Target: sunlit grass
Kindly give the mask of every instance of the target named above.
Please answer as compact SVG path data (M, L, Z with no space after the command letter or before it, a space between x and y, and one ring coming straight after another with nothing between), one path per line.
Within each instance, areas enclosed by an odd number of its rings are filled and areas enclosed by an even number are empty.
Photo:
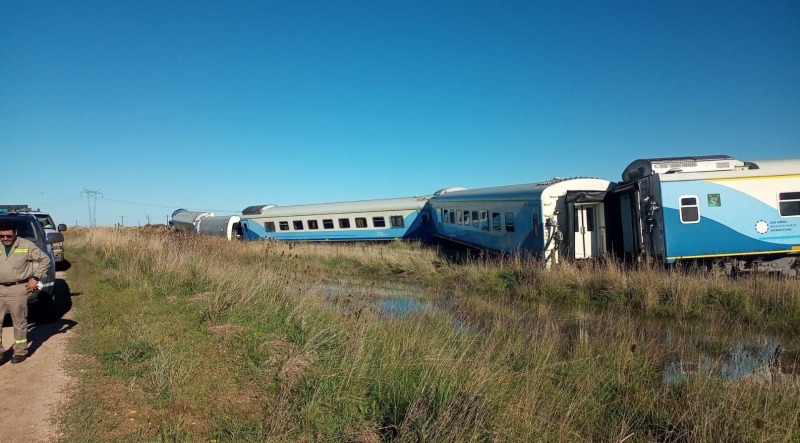
M83 295L75 299L79 336L73 349L87 357L76 364L82 377L66 418L67 441L97 441L90 435L113 441L435 441L793 441L799 438L800 391L791 386L733 382L699 374L678 383L664 382L664 366L691 352L665 346L681 331L703 331L696 339L724 355L727 336L741 333L742 325L795 342L798 329L798 282L763 278L734 281L722 276L647 268L631 270L618 263L593 266L563 265L547 271L540 264L516 258L468 260L456 265L445 260L435 248L397 242L385 244L242 243L143 229L70 230L71 282ZM375 302L386 284L415 287L418 295L439 308L393 316L382 313Z

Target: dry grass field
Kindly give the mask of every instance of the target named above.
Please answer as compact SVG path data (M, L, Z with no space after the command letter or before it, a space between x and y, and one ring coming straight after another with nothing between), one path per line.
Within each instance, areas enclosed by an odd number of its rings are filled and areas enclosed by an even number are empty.
M429 246L396 242L377 245L255 242L244 243L184 235L148 228L75 229L67 237L72 289L84 294L75 300L76 338L72 344L78 382L64 417L65 441L218 441L475 442L538 441L715 442L800 440L800 384L797 379L800 332L800 284L758 276L742 280L681 270L628 269L617 263L560 266L546 271L538 263L513 258L468 260L454 265Z

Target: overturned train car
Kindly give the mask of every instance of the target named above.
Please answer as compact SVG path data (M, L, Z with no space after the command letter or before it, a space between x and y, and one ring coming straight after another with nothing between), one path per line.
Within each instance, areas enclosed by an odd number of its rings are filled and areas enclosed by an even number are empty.
M197 226L199 221L204 218L214 216L214 212L191 211L184 209L178 209L172 213L169 225L179 231L189 233L197 233Z
M226 216L217 216L212 212L194 211L190 211L183 209L178 209L171 215L170 225L179 231L192 234L197 234L222 237L232 240L241 238L240 217L236 215Z

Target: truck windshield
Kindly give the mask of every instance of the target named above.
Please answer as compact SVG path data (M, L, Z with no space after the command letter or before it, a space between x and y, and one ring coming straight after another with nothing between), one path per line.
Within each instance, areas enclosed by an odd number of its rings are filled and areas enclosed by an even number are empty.
M44 228L49 229L56 229L53 220L47 215L35 215L38 221L42 224Z

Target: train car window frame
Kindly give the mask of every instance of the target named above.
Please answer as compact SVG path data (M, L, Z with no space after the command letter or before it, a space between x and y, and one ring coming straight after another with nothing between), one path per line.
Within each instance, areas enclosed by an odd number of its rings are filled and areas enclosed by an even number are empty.
M463 214L461 209L457 209L459 210L456 210L456 224L461 225L463 224Z
M471 211L469 210L464 210L463 213L463 225L466 226L470 226L471 224Z
M780 217L800 217L800 192L796 191L790 191L788 192L784 192L778 193L777 200L778 198L778 206Z
M279 221L279 227L280 231L288 231L289 229L289 225L288 221Z
M504 216L505 226L505 231L508 232L515 232L515 213L513 212L505 212Z
M402 228L405 226L404 219L401 215L394 215L390 216L390 227L395 228Z
M479 228L479 211L475 210L473 210L472 213L472 227L477 228Z
M367 218L365 217L356 217L355 220L355 224L356 228L366 228L368 227Z
M436 211L437 216L437 220L439 223L443 223L443 212L442 208L437 208Z
M275 222L273 221L266 221L268 222L264 222L264 227L267 233L268 232L275 232Z
M338 220L339 228L345 229L349 229L350 227L350 222L349 218L339 218Z
M443 212L443 219L442 223L445 224L449 224L450 222L450 216L449 211L448 209L444 209Z
M333 219L323 219L323 229L335 229L335 227Z
M684 224L690 224L699 223L701 219L699 197L696 195L681 195L678 200L679 206L680 221ZM694 200L694 203L691 203L690 200Z
M319 229L318 222L317 220L308 220L307 222L309 231L310 230L315 230Z
M479 213L479 226L482 231L489 231L489 229L488 210L480 210Z
M492 231L501 231L502 227L502 224L501 213L497 212L492 212L491 215L491 221Z
M293 220L292 226L293 224L293 230L297 231L304 230L304 228L303 221L301 220Z
M373 227L386 227L386 222L384 217L382 216L374 216L373 218L372 216L372 221Z

